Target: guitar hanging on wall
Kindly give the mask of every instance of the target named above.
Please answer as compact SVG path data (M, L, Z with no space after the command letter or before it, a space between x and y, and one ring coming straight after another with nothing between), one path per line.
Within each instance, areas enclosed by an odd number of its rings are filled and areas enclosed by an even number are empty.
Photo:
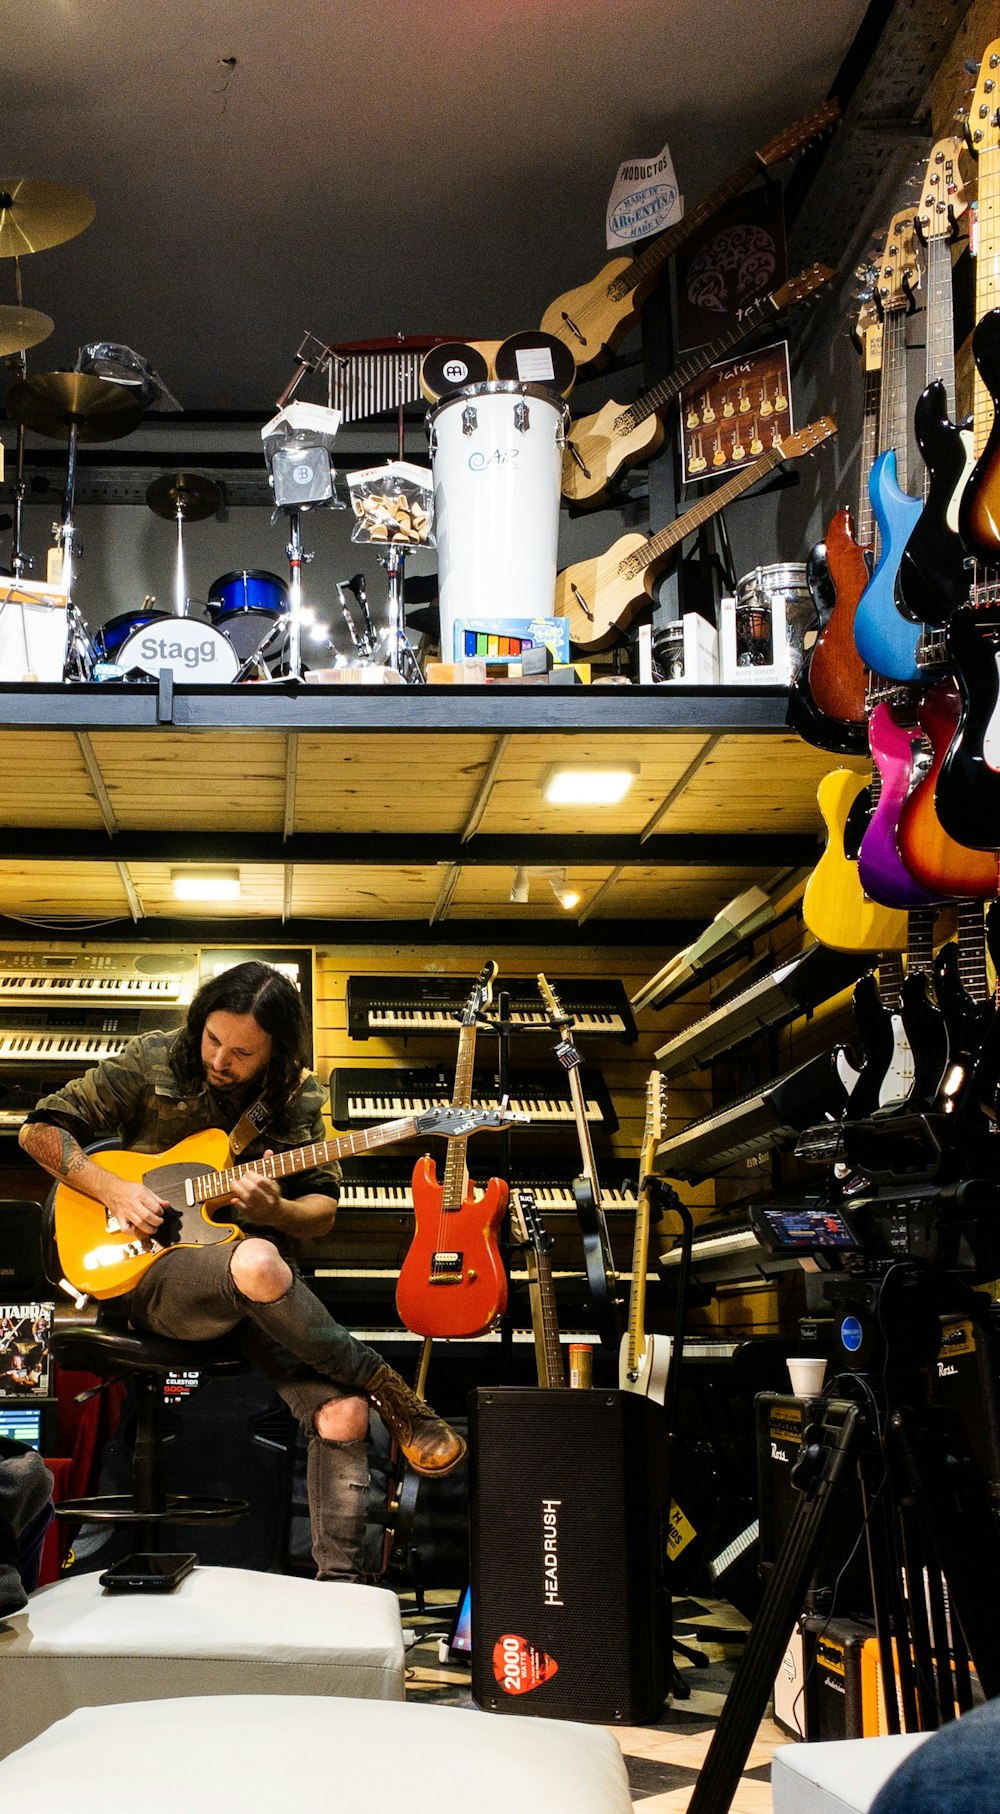
M742 164L704 200L635 255L610 259L593 280L558 297L547 309L541 321L541 330L558 338L570 349L577 367L599 359L617 347L635 321L667 260L727 202L741 192L762 170L782 162L834 125L840 113L839 103L834 99L775 137Z
M572 1017L565 1012L543 973L537 973L537 984L551 1024L558 1037L556 1056L567 1073L582 1163L582 1173L572 1184L583 1241L586 1271L596 1324L602 1345L617 1352L622 1334L617 1281L597 1173L580 1072L581 1059L572 1037Z
M509 1186L502 1179L491 1178L480 1196L467 1186L465 1137L449 1139L443 1184L439 1184L434 1160L428 1155L418 1161L413 1173L412 1188L416 1225L413 1240L401 1268L396 1290L396 1308L406 1328L427 1338L471 1338L485 1333L507 1305L507 1278L497 1242L498 1231L507 1207ZM492 999L492 985L498 966L492 961L485 964L462 1012L454 1090L454 1107L468 1106L472 1100L473 1072L478 1019Z

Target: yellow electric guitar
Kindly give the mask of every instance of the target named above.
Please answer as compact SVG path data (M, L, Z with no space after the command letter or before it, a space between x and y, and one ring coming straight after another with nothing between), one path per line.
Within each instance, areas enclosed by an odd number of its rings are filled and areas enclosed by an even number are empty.
M631 1287L628 1330L622 1339L619 1358L619 1386L664 1404L672 1345L669 1337L661 1334L651 1335L645 1332L645 1308L652 1197L651 1181L657 1148L662 1138L666 1106L666 1082L661 1073L654 1071L649 1076L646 1098L646 1114L638 1181L639 1195L633 1247Z
M909 918L905 911L881 906L864 895L856 857L868 814L852 828L851 813L859 813L864 804L859 798L869 783L870 776L838 768L822 777L816 797L827 829L827 845L806 886L803 898L803 921L818 942L835 950L878 953L906 950Z
M359 1154L421 1135L438 1134L457 1139L486 1127L496 1128L527 1117L503 1109L484 1111L446 1106L235 1166L229 1165L228 1134L213 1128L190 1137L160 1155L105 1149L91 1155L94 1162L117 1179L142 1183L170 1205L155 1236L143 1237L124 1231L104 1205L60 1182L54 1198L56 1243L63 1277L78 1290L102 1300L129 1290L152 1264L174 1246L197 1247L240 1240L244 1231L235 1223L214 1220L212 1211L230 1200L235 1181L251 1173L279 1180L340 1158Z
M665 529L646 539L636 531L621 537L604 555L573 564L556 576L555 612L570 619L570 638L582 650L595 651L612 645L619 630L625 630L642 608L652 603L654 582L668 562L677 545L783 461L810 453L837 430L834 419L827 416L774 444L764 455L706 496Z
M608 261L593 280L558 297L543 314L541 330L558 338L569 348L578 367L599 358L619 344L634 321L666 261L725 204L760 174L761 167L779 164L830 127L839 116L839 104L833 100L777 136L748 159L694 209L632 257L622 256Z

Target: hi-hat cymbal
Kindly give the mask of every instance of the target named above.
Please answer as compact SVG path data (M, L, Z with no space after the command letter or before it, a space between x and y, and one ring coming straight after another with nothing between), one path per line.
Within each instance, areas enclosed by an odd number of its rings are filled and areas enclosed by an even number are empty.
M82 189L49 181L0 178L0 257L21 256L49 248L73 238L90 224L96 213L96 203Z
M6 397L6 410L11 419L51 438L69 440L71 423L76 423L79 442L100 442L120 438L135 430L142 418L142 406L128 388L83 373L58 371L17 380L9 386Z
M54 322L46 315L38 311L18 305L0 305L0 357L7 357L41 343L54 331Z
M216 513L222 504L222 490L216 482L200 474L181 471L173 474L165 474L151 482L145 493L147 505L158 517L173 521L179 514L187 523L202 520Z

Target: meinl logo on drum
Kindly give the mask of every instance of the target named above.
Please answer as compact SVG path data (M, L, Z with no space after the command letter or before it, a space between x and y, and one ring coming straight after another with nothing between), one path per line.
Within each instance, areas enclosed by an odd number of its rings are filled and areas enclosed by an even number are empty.
M196 669L203 665L216 664L218 644L214 638L200 641L182 642L152 635L144 635L139 645L139 652L143 660L152 662L158 659L166 666L172 662L178 662L191 669Z

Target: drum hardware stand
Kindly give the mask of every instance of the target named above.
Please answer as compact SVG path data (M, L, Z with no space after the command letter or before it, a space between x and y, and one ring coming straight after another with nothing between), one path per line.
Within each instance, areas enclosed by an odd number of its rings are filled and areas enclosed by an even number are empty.
M392 544L377 557L388 573L388 623L385 639L387 665L399 674L403 681L412 685L425 685L424 677L405 630L404 579L405 548L399 544Z
M222 491L214 481L197 474L182 471L153 480L145 493L147 506L162 520L174 521L176 528L176 545L173 616L184 619L189 615L183 533L185 522L201 521L217 512L222 502Z
M917 1321L926 1325L925 1349L939 1342L943 1300L934 1296L932 1275L918 1275L923 1292L920 1319L899 1289L901 1273L912 1282L913 1269L900 1263L883 1282L877 1309L888 1355L898 1357L893 1380L910 1402L893 1405L877 1376L853 1376L863 1406L851 1399L815 1401L792 1479L801 1492L690 1801L688 1814L727 1814L784 1654L851 1474L861 1475L883 1698L888 1732L908 1731L933 1729L971 1707L970 1657L987 1700L1000 1693L1000 1649L995 1628L995 1608L1000 1602L1000 1564L995 1505L997 1482L987 1483L973 1462L963 1429L938 1407L927 1406L921 1372L933 1368L937 1354L918 1353ZM975 1292L964 1287L964 1312L981 1328L986 1321Z
M334 583L353 645L366 663L372 661L377 645L377 635L368 609L367 594L363 575L359 572L351 581ZM363 619L363 628L359 636L353 613L344 596L345 590L351 592L361 612Z

